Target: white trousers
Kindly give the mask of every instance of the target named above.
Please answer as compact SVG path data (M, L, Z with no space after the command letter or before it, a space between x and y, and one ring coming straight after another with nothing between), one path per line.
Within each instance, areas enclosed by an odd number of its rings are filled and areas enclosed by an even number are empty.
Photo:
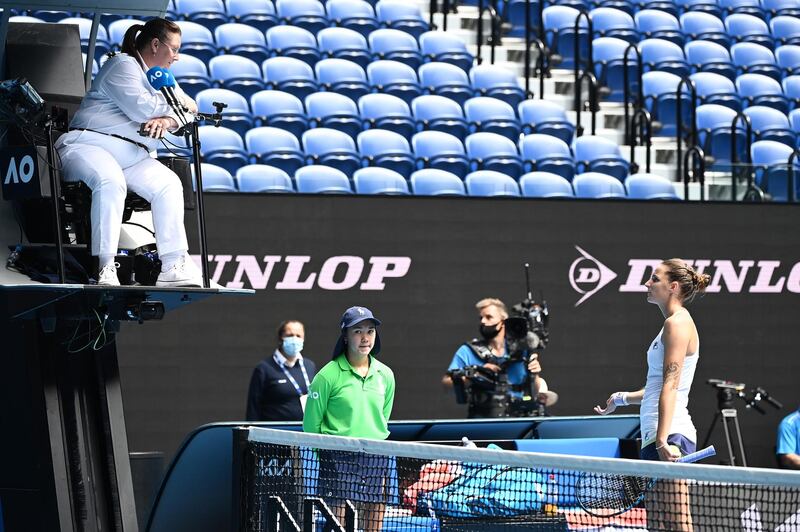
M125 141L104 135L87 132L73 131L62 136L56 145L62 164L64 180L72 182L83 181L92 191L91 221L92 229L92 255L117 255L125 199L129 190L139 195L151 204L157 247L160 255L189 250L183 221L184 205L182 185L178 176L143 149Z

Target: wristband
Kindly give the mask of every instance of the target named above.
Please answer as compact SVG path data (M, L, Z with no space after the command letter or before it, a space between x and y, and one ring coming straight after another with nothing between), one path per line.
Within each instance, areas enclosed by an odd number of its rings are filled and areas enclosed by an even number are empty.
M614 406L628 406L629 404L627 398L628 392L616 392L611 396Z

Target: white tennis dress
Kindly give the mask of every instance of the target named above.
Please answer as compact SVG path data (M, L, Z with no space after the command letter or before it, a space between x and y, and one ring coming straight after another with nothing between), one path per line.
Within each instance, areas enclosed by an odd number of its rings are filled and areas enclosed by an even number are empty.
M656 438L658 423L658 405L663 383L663 372L664 350L662 339L663 327L647 351L648 370L644 394L640 409L640 422L642 437L642 446L652 443ZM689 440L696 443L697 439L696 431L688 411L688 396L694 376L699 355L699 338L697 349L693 355L685 357L681 371L679 385L676 396L676 402L669 434L681 434Z

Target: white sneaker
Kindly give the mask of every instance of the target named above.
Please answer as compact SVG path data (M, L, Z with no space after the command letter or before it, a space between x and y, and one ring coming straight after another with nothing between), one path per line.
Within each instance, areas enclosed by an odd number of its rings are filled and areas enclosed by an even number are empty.
M167 287L202 287L202 275L192 263L184 256L174 263L172 267L166 271L162 271L159 275L156 282L156 286Z
M112 262L105 266L99 271L98 276L97 284L107 286L120 286L119 279L117 273L117 269L118 263Z

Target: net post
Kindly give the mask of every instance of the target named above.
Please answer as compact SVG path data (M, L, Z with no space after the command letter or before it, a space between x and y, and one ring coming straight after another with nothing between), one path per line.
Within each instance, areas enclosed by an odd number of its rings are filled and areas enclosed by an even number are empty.
M247 495L248 489L245 483L247 482L245 453L247 453L249 429L242 427L233 428L232 435L233 440L232 451L232 505L231 518L232 516L231 530L243 532L247 532L247 516L248 506Z

